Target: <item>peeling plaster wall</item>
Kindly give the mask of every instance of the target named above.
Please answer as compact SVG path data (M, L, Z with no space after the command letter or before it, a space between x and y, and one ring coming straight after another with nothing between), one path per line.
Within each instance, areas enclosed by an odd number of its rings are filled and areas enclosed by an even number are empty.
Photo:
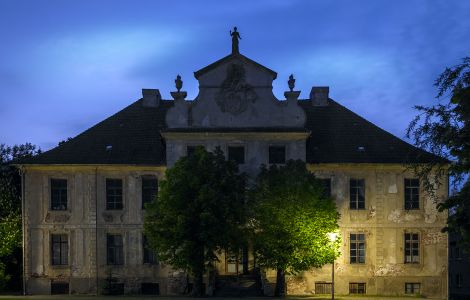
M79 168L75 167L55 167L57 168L31 169L26 171L26 201L25 212L26 228L25 232L26 240L25 275L28 294L49 294L51 281L64 281L70 283L70 293L96 294L96 287L103 288L104 280L110 273L125 283L125 292L138 292L141 282L159 282L162 294L169 294L178 287L168 286L169 278L175 278L173 270L161 264L148 265L143 263L142 238L143 212L141 208L141 176L146 175L154 175L161 179L165 170L153 167L136 169L125 167L98 167L98 171L90 167ZM51 178L67 178L68 188L68 209L64 211L53 211L49 210L50 200L49 183ZM120 211L106 211L105 182L106 178L121 178L123 182L123 195L124 209ZM68 266L51 266L50 234L68 234L69 257ZM106 233L123 234L124 265L120 266L108 266L106 259Z
M365 282L367 294L388 295L403 295L405 291L405 283L421 283L421 294L430 298L447 299L447 235L439 231L445 226L447 212L440 213L435 209L436 201L443 201L447 195L447 182L437 190L437 199L432 198L420 191L420 210L404 210L404 178L413 178L414 176L399 166L392 167L384 165L363 165L313 165L309 168L320 177L332 178L332 195L336 200L338 210L341 214L340 229L342 240L341 256L335 261L335 293L340 294L349 294L349 283L358 282ZM314 269L299 275L303 280L297 279L295 284L289 285L288 290L296 293L303 289L303 294L315 294L315 282L331 282L331 264L319 269ZM366 187L366 210L349 210L349 178L364 178ZM349 264L349 237L350 233L366 233L366 262L362 264ZM404 232L419 232L420 248L420 262L416 264L404 264ZM304 287L299 289L298 282L303 282Z

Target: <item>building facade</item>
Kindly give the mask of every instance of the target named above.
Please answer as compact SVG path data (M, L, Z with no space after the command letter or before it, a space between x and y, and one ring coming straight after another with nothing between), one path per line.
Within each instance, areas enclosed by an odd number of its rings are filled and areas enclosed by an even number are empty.
M186 292L186 274L158 262L153 252L148 248L142 232L144 211L143 204L154 197L166 170L182 156L189 155L195 146L204 146L208 151L220 147L229 159L235 159L243 172L255 176L261 164L281 164L290 159L300 159L306 162L310 170L325 181L327 188L336 201L341 218L342 255L335 262L335 292L340 294L395 295L419 294L430 298L447 299L447 236L440 232L446 221L446 212L436 211L436 202L443 201L447 195L447 182L438 188L435 197L427 195L409 167L413 164L433 161L435 157L400 140L357 115L330 98L328 87L313 87L308 99L299 99L300 91L295 91L295 79L291 76L284 99L278 100L272 92L272 83L277 77L276 73L239 53L237 36L233 34L232 53L193 74L199 83L199 94L194 100L186 100L180 76L175 81L177 90L171 93L173 100L163 100L158 89L142 89L142 98L67 142L21 164L24 187L24 272L27 294L69 293L100 293L109 284L124 293L146 293L177 294ZM288 294L322 294L331 291L331 264L321 269L314 269L288 278ZM251 272L255 266L253 255L244 250L243 254L220 253L220 261L216 265L217 276ZM276 274L272 271L263 270L261 279L264 293L268 295ZM214 287L208 282L208 292Z

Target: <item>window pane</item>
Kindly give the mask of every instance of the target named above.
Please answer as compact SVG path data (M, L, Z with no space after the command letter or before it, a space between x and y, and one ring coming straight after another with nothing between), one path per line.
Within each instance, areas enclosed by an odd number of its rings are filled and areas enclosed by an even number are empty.
M51 210L66 210L67 208L67 180L65 179L51 179L50 182L51 207Z
M52 265L67 265L68 263L68 236L64 234L59 234L55 235L51 235L51 261Z
M245 148L242 146L229 146L228 149L228 160L232 160L239 164L244 164L245 162Z
M106 209L111 210L119 210L123 208L122 197L122 180L120 179L106 179Z
M285 163L286 159L286 151L285 146L269 146L269 163L272 164L281 164Z
M329 178L325 178L327 179L320 179L323 187L323 196L326 197L331 197L331 179Z
M142 177L142 209L146 203L150 203L154 201L156 199L158 191L158 181L156 177L150 176L145 176L147 177Z

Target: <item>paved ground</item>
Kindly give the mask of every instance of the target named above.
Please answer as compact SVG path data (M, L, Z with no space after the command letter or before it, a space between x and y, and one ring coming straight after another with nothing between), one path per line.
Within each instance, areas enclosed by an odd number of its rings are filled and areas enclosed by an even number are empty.
M68 296L64 295L44 296L6 296L0 295L0 300L46 300L71 299L78 300L112 300L116 299L123 300L192 300L199 298L181 297L145 296ZM352 296L336 296L334 300L409 300L416 297L386 297L372 296L368 297ZM247 297L241 298L219 297L208 297L201 299L212 300L238 300L242 299L245 300L274 300L280 298L270 297ZM301 296L297 297L293 296L287 296L285 300L330 300L330 297L320 296Z

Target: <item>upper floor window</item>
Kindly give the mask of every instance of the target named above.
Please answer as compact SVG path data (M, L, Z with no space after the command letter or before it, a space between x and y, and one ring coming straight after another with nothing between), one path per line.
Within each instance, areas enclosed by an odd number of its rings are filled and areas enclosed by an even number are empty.
M143 236L143 240L142 244L143 250L143 263L146 264L155 264L157 261L156 254L150 246L147 238L144 234Z
M405 263L419 263L419 234L417 233L405 233L404 237L405 239Z
M420 186L419 179L404 179L404 205L405 209L409 210L412 209L419 209L419 194Z
M118 234L107 234L107 264L110 265L122 265L123 263L123 244L122 235Z
M51 237L51 261L52 265L68 265L68 235L66 234L52 234Z
M51 210L66 210L67 208L67 180L65 179L52 179L50 180L51 200Z
M228 146L228 160L232 160L236 162L238 164L244 164L245 162L245 147L243 146Z
M463 283L463 274L461 273L457 273L455 276L455 285L457 288L461 288Z
M365 234L361 233L355 234L351 233L350 236L350 262L351 264L356 263L365 263Z
M200 148L200 147L204 148L204 146L202 145L188 145L186 149L187 151L187 157L189 157L193 155L195 153L196 149Z
M286 150L285 146L269 146L269 163L272 164L284 164L286 161Z
M123 196L122 185L122 179L111 179L107 178L106 181L106 209L111 210L121 210L123 207L122 194Z
M331 178L323 178L325 179L320 179L321 182L323 187L323 196L327 197L331 197Z
M150 203L154 201L155 201L158 191L158 179L154 176L145 176L143 177L142 178L142 208L144 208L146 203Z
M350 209L365 209L365 180L363 179L350 179Z

